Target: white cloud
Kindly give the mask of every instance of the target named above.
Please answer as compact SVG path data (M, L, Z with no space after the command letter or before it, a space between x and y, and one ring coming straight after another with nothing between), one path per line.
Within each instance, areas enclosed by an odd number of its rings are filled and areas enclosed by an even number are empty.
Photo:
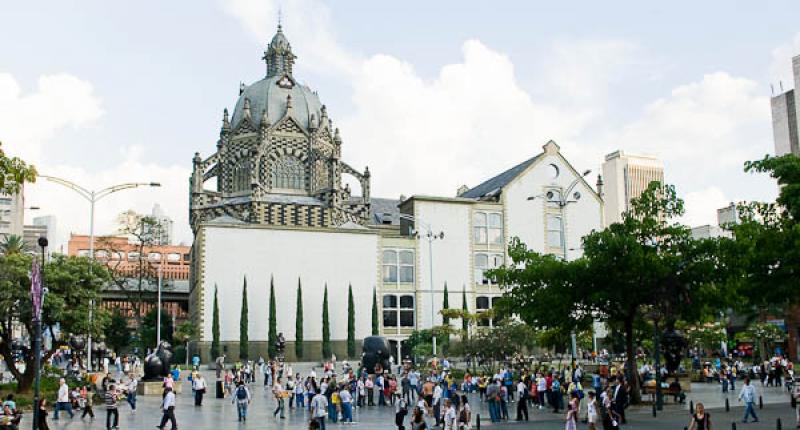
M0 73L0 139L3 143L5 150L28 161L36 163L40 161L45 142L53 137L60 130L67 127L76 128L84 127L92 123L103 115L100 99L94 94L93 86L88 82L68 74L43 75L39 78L36 91L25 95L20 85L12 74Z
M154 202L160 202L167 213L175 219L177 238L190 239L186 201L188 169L175 166L163 166L151 161L143 161L141 147L123 148L124 161L97 171L89 171L81 166L64 165L46 156L48 149L60 144L56 137L66 128L80 129L94 126L103 114L100 98L95 94L91 83L69 74L42 75L35 91L26 95L13 75L0 72L0 139L7 154L21 157L26 161L35 165L40 173L70 180L88 189L97 190L107 186L125 182L157 181L163 185L160 189L132 190L112 195L98 203L96 210L96 234L105 234L115 231L113 221L118 213L131 208L143 212L149 212ZM53 242L54 247L65 246L71 232L85 234L89 231L89 205L78 194L58 185L40 179L37 183L26 186L26 206L40 206L39 212L27 211L27 223L35 216L56 214L58 235Z
M779 85L782 81L784 91L794 87L794 81L792 69L792 57L800 55L800 33L797 33L790 42L780 45L772 50L772 62L769 69L771 83L774 87L776 94L780 89Z

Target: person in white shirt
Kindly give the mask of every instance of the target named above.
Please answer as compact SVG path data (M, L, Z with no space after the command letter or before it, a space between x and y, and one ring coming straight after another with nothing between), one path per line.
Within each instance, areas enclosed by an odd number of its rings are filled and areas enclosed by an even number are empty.
M310 407L312 419L318 423L321 430L325 430L325 419L327 415L328 402L325 396L321 392L318 393L312 398Z
M528 403L528 389L524 381L520 379L516 387L517 398L518 400L517 404L516 421L522 421L523 417L525 421L529 421L529 413L527 405Z
M165 395L163 399L161 407L163 411L163 415L160 424L156 427L163 430L168 420L171 422L171 430L176 430L177 426L176 419L174 414L175 402L175 395L171 387L167 387L165 390Z
M744 381L744 385L741 390L738 400L745 402L745 414L743 420L746 424L748 417L752 415L754 422L758 422L758 418L753 407L755 402L756 395L754 386L750 384L750 380L747 376Z
M456 413L455 409L453 406L450 399L446 398L444 401L444 405L445 411L443 420L444 424L444 430L457 430Z
M588 393L587 412L588 430L596 430L597 416L597 402L595 398L595 392L591 391Z
M57 397L57 401L55 407L54 416L54 420L59 420L59 411L63 410L69 412L70 418L74 418L74 414L72 408L69 397L69 388L66 383L64 378L59 379L59 387Z
M135 415L136 409L136 401L138 382L133 373L130 373L128 383L126 387L126 397L128 402L131 407L131 413Z
M440 384L436 384L433 394L433 406L432 404L434 414L435 422L437 426L440 424L442 416L441 411L442 402L441 401L443 392L442 388Z
M202 404L203 397L206 391L207 387L206 381L202 375L198 372L197 376L193 379L192 383L193 387L192 387L195 394L195 406L201 406Z
M340 404L342 409L342 422L353 422L352 413L352 396L348 389L346 385L342 384L339 393Z

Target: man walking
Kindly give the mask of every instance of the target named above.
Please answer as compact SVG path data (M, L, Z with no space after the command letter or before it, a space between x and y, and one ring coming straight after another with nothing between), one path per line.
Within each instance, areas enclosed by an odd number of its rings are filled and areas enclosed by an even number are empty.
M317 392L315 396L312 399L310 405L312 421L318 422L320 430L325 430L325 419L327 415L328 403L327 399L321 392Z
M167 387L165 390L165 395L163 399L161 407L163 411L163 414L160 425L156 427L163 430L168 420L171 422L171 430L176 430L177 426L176 419L174 414L175 404L175 395L171 387Z
M249 390L245 384L240 381L235 391L235 395L231 397L233 397L233 402L235 402L237 406L238 416L238 421L246 421L247 415L248 406L251 401L251 396Z
M111 384L105 393L104 398L107 413L106 420L106 426L107 430L118 429L119 416L118 409L118 394L115 385ZM113 418L113 427L112 424L112 416Z
M751 385L749 377L744 378L744 384L738 398L739 401L745 401L745 412L743 420L743 423L747 423L748 417L752 414L753 422L759 422L758 418L755 412L754 405L756 395L754 386Z
M192 384L195 395L195 406L202 406L203 397L207 389L207 385L205 380L202 374L198 372L196 378L193 378Z
M70 418L74 417L69 397L69 388L66 383L64 378L60 378L59 383L59 387L57 397L57 401L55 407L54 420L59 420L59 411L63 410L69 413Z

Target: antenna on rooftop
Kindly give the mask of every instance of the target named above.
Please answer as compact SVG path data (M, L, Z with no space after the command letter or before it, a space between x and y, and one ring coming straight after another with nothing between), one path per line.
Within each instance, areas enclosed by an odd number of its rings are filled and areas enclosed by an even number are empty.
M783 93L784 92L783 87L782 81L779 81L779 85L781 93Z
M771 90L771 95L774 96L775 96L774 86L771 82L770 86Z

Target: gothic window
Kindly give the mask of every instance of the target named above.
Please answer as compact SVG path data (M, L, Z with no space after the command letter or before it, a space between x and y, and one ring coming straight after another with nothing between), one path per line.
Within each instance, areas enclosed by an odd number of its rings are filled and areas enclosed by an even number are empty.
M250 187L250 160L239 160L233 165L231 191L234 192L247 191Z
M291 156L283 156L274 162L271 171L271 177L272 187L282 189L305 190L305 170L303 164L297 157Z

